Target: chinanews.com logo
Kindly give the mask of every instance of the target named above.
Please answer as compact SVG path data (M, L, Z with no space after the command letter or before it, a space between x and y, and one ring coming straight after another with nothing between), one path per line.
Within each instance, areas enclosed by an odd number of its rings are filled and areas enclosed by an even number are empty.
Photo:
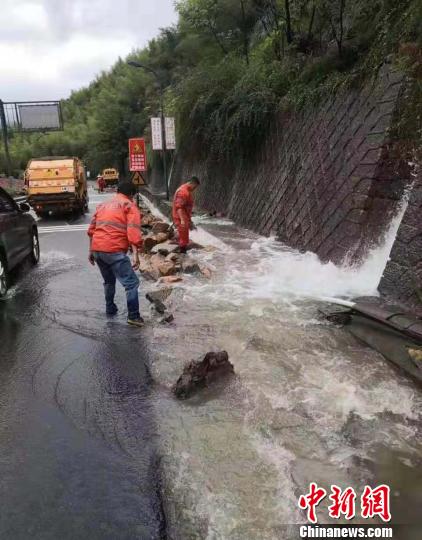
M355 538L392 538L392 529L383 526L373 527L364 526L354 527L350 525L318 525L318 517L317 513L319 504L328 497L329 504L328 509L329 518L350 521L359 516L364 519L377 518L388 524L391 520L390 503L390 487L384 484L373 488L365 486L359 497L351 486L343 490L336 485L332 485L329 493L312 481L308 493L301 495L298 501L299 508L307 513L307 519L311 525L300 526L300 538L308 537L319 538L326 537Z

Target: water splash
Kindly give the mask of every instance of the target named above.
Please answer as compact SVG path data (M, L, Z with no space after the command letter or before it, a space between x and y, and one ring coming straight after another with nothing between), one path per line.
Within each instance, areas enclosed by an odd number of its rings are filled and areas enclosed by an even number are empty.
M260 237L256 240L251 240L251 249L247 252L242 252L242 259L234 251L228 250L225 257L225 264L227 271L222 282L218 283L220 294L238 304L242 299L270 299L274 301L301 299L327 299L327 297L340 297L348 299L360 296L371 296L378 295L377 289L389 257L401 222L407 207L407 199L405 199L385 234L383 242L371 251L365 262L359 266L346 265L339 266L331 262L323 263L316 254L310 252L302 253L282 245L273 238Z

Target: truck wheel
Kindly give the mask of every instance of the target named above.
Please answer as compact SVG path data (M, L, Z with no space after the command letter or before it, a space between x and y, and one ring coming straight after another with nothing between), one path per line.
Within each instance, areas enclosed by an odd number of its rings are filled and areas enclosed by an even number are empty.
M0 254L0 298L4 297L6 295L8 287L8 283L7 268L6 264L5 259L1 253Z
M32 247L31 252L30 259L33 265L39 264L38 263L40 259L40 249L38 235L37 231L34 229L32 233Z

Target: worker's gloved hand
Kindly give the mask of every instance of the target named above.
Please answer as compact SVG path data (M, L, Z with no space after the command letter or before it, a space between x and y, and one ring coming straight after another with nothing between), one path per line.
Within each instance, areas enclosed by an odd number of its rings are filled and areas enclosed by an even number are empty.
M95 266L95 260L94 256L92 252L89 252L89 258L88 256L89 263L93 266Z

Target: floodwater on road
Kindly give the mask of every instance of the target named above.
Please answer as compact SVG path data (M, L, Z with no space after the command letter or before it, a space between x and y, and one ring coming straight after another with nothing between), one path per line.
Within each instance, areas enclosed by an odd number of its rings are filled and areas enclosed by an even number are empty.
M194 239L216 249L193 254L215 270L211 280L188 275L174 291L169 301L176 322L161 326L143 298L151 283L142 282L142 309L148 324L141 332L125 323L125 298L121 287L118 293L119 316L108 320L104 315L103 292L98 270L87 265L86 219L76 223L40 222L42 261L36 269L21 268L6 299L0 302L0 537L14 539L76 539L273 540L297 538L285 525L306 522L306 516L298 509L297 500L312 481L328 489L333 482L343 488L353 486L359 495L364 485L391 485L393 523L420 523L422 473L421 394L411 381L396 372L382 357L359 343L346 332L318 319L319 298L331 296L349 297L374 294L390 244L374 252L361 269L344 269L322 264L313 254L299 254L270 239L261 238L224 221L201 219ZM187 361L221 348L228 351L236 372L235 378L217 384L187 401L175 401L170 390ZM320 520L327 521L327 504L318 506Z
M97 270L87 265L87 232L43 232L58 225L57 220L39 221L42 258L38 268L22 267L15 278L14 285L0 305L0 537L6 539L74 540L80 538L107 540L160 539L166 534L161 502L155 418L151 400L151 379L147 347L143 335L125 324L123 295L118 296L122 314L112 321L104 317L102 284Z
M374 294L398 225L393 223L385 245L374 251L361 269L342 269L331 264L323 265L315 255L297 253L272 240L258 237L223 220L199 219L200 228L193 239L205 244L214 244L217 249L210 253L194 253L214 270L214 278L208 282L190 276L173 296L174 326L154 328L152 374L158 384L155 396L156 415L160 434L168 530L172 538L189 539L272 540L297 537L297 531L289 531L284 525L306 523L306 516L298 508L298 497L307 491L311 481L329 490L332 484L356 489L359 499L365 485L391 485L393 522L420 524L422 472L421 394L411 381L401 375L378 354L358 342L344 330L332 327L318 318L319 297L341 296L345 298ZM187 360L201 358L208 350L228 350L237 377L229 382L206 390L188 401L176 402L161 390L176 380ZM324 501L318 509L320 521L328 521L327 505Z

